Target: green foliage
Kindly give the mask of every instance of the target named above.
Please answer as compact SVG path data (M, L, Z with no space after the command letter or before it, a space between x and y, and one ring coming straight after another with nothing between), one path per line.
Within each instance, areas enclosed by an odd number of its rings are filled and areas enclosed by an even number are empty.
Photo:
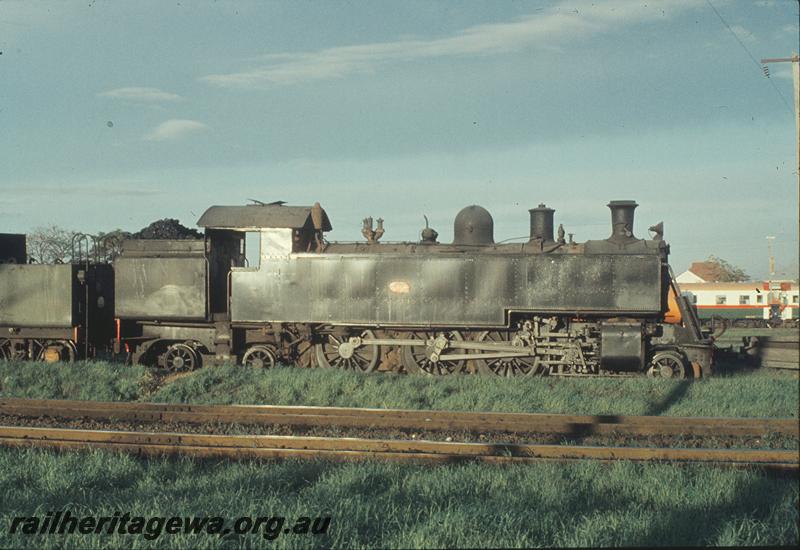
M471 376L439 378L407 376L378 373L369 375L321 369L277 368L265 371L243 367L219 367L202 369L162 387L148 399L163 402L181 402L373 407L390 408L592 414L663 414L684 416L797 417L799 400L796 379L761 375L721 376L695 382L641 378L605 379L571 378L560 379L555 377L514 379Z
M332 515L331 529L326 537L284 535L269 544L279 548L335 547L360 548L447 547L619 546L793 544L798 542L798 485L754 471L656 464L545 463L522 466L498 466L471 464L443 466L405 465L375 462L340 464L321 461L248 461L240 462L155 459L147 460L98 452L55 454L40 450L0 450L0 525L0 547L237 547L264 546L266 541L255 535L163 535L153 543L138 536L103 535L31 536L7 534L11 518L68 509L74 514L113 515L117 510L145 516L221 515L226 517L280 515L288 517Z
M126 401L139 399L152 382L152 376L144 367L102 362L78 362L74 364L29 362L12 362L0 361L0 396L46 399L69 399L111 401Z
M721 376L699 381L674 381L639 377L613 379L537 377L517 379L477 376L460 376L440 378L376 373L368 375L334 370L282 367L266 370L237 366L209 367L159 383L144 367L98 362L81 362L73 364L15 363L0 362L0 395L14 397L105 400L145 400L166 402L223 403L334 406L452 410L602 414L698 416L798 417L797 373L768 371Z

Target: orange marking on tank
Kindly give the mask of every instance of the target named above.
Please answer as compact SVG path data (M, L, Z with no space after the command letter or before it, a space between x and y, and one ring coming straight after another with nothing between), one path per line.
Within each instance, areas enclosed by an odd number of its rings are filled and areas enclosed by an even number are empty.
M668 307L664 317L664 321L669 324L680 324L682 320L682 317L674 288L670 287L668 295Z

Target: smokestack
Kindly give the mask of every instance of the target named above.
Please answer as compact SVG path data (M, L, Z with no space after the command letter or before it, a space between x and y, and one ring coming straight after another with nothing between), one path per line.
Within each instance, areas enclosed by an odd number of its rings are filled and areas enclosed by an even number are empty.
M530 209L530 241L540 239L544 242L554 242L553 236L554 216L554 210L545 206L545 204L541 204L536 208Z
M612 221L612 233L608 240L615 241L626 241L634 239L633 233L634 211L638 204L632 200L617 200L610 202L607 206L611 209Z

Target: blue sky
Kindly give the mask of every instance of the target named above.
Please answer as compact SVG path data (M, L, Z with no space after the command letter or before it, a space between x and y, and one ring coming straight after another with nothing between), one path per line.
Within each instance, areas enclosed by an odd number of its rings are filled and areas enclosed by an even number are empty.
M51 223L82 231L137 230L158 218L175 217L190 227L211 204L242 204L249 198L304 204L320 201L335 226L330 239L359 239L362 217L385 217L386 240L417 240L426 213L444 241L452 240L452 221L459 208L477 202L494 214L496 241L528 234L528 209L545 202L577 240L604 238L610 232L607 200L632 198L640 202L635 233L644 237L649 226L663 220L676 272L714 253L760 277L767 272L767 235L775 235L778 270L796 274L798 214L792 84L789 64L771 65L768 80L751 58L787 56L798 49L798 4L796 0L527 1L100 2L0 2L0 232L20 232Z

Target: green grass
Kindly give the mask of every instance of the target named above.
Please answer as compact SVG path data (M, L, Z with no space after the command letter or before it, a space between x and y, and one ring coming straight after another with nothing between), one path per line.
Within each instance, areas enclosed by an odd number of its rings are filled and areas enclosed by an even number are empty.
M79 362L71 364L52 364L33 362L12 362L0 361L0 395L10 397L49 399L70 399L112 401L125 401L138 399L153 383L153 376L143 367L101 362Z
M796 374L772 371L714 377L696 382L638 378L604 379L550 377L513 380L480 376L461 376L438 378L377 373L369 375L320 369L279 368L264 370L241 367L208 367L175 379L157 387L152 376L143 368L99 363L56 364L0 363L0 396L21 397L172 402L337 406L455 410L597 414L763 417L797 417L800 404Z
M282 536L270 544L279 547L453 547L620 546L790 544L798 543L798 484L753 471L652 464L617 463L609 465L586 462L521 466L453 465L436 467L379 463L337 464L319 461L243 462L143 459L100 452L55 454L36 450L0 450L0 546L5 547L218 547L267 546L260 536L163 535L155 542L136 536L103 535L43 536L8 535L11 518L67 509L74 515L112 516L117 511L146 516L218 515L227 517L280 515L288 517L331 515L333 520L327 536Z
M607 465L588 462L502 466L472 464L440 466L375 463L341 464L318 461L243 461L144 459L98 452L61 454L39 450L0 449L0 547L119 547L232 547L272 545L283 547L609 546L796 544L798 540L798 486L796 478L773 479L756 470L733 470L706 466L618 463ZM798 376L750 370L694 382L646 379L580 379L534 378L518 380L465 376L440 379L382 374L367 375L319 369L278 368L266 371L241 367L206 368L159 385L143 368L97 363L60 364L0 363L0 396L172 402L289 404L602 414L641 414L774 417L798 417ZM285 535L270 543L257 536L162 535L156 542L136 536L9 536L10 519L67 508L74 514L110 516L117 511L146 516L218 515L227 517L281 515L291 518L330 514L334 519L327 537Z
M169 402L300 404L326 406L351 406L453 410L571 413L582 414L631 414L772 417L798 417L798 390L796 380L763 376L715 378L698 382L646 379L529 378L518 380L471 376L440 378L379 374L366 376L345 372L280 368L265 372L233 367L215 369L205 369L174 381L158 390L147 400Z

